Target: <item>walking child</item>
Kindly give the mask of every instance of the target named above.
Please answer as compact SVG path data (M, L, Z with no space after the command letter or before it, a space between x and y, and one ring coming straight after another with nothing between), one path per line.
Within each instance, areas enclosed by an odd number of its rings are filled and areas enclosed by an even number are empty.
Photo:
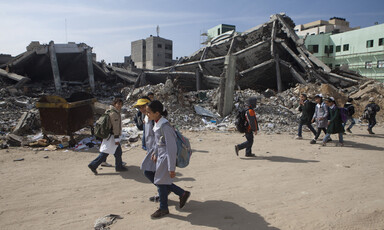
M323 141L322 145L325 146L331 134L335 134L338 133L340 146L344 146L343 141L343 137L344 129L339 109L336 105L333 97L330 97L325 100L327 105L329 108L329 112L330 114L327 129L327 133L323 140Z
M316 102L315 112L312 118L312 121L310 122L314 123L315 121L317 128L317 132L313 140L311 140L310 144L315 144L321 133L322 130L326 136L326 128L328 125L328 107L323 100L322 94L317 94L314 98Z
M380 111L380 107L376 104L374 98L372 97L370 98L369 99L369 104L366 106L365 111L367 111L368 117L368 129L369 134L375 134L372 130L373 128L376 124L376 113Z
M160 101L155 100L147 105L147 115L149 119L155 121L153 131L155 136L153 143L154 147L151 159L156 162L156 167L153 180L155 185L158 187L158 191L160 198L160 208L152 214L150 218L159 218L169 214L168 203L168 193L172 192L179 196L179 207L183 208L187 201L190 195L190 192L185 190L172 183L176 175L176 159L177 155L176 134L174 129L165 117L168 115L167 111Z
M248 157L255 157L255 154L252 153L252 147L254 140L254 139L253 135L257 135L257 128L258 126L256 116L254 109L256 106L257 98L255 97L249 97L246 104L248 108L245 114L247 127L245 133L246 141L238 145L235 145L235 152L237 156L239 151L245 148L246 150L245 156Z
M104 138L100 147L100 153L98 157L91 162L88 166L92 172L96 175L98 174L97 169L101 163L106 161L106 159L109 154L113 154L115 157L115 170L118 172L129 170L123 166L122 161L122 149L120 143L120 137L122 133L122 127L121 116L120 112L123 105L123 102L121 98L115 98L110 108L111 112L109 113L110 121L110 126L111 134L106 138Z
M313 115L312 113L314 113L311 111L314 111L312 107L312 102L309 101L307 95L303 93L300 96L300 100L299 111L303 112L300 118L298 129L298 133L296 139L302 139L302 128L305 124L316 137L316 131L311 124L311 119Z
M344 106L345 109L347 109L347 119L345 123L344 122L344 127L349 120L351 123L347 129L346 130L347 132L352 133L351 128L355 125L355 121L353 117L354 113L355 113L355 109L353 104L352 103L353 99L352 98L348 98L348 100L346 104Z

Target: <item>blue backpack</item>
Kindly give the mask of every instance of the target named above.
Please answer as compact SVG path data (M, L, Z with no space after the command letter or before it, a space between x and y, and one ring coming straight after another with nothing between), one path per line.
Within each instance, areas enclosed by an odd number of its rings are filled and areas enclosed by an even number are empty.
M191 145L190 144L189 139L182 135L180 131L174 129L176 136L177 153L176 166L180 168L184 168L188 166L192 153ZM161 130L162 134L163 134L162 128Z

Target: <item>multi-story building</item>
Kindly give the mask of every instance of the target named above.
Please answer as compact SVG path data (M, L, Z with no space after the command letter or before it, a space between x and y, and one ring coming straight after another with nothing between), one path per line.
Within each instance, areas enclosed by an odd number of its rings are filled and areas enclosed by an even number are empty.
M350 69L355 71L364 76L379 80L384 81L384 23L360 29L339 33L332 32L306 36L305 40L305 44L308 50L330 67L334 68L342 66L346 66Z
M201 35L203 39L201 42L201 44L205 45L213 39L213 38L218 36L229 31L236 31L236 26L232 25L224 24L220 24L212 28L208 29L206 33L202 33Z
M297 35L299 36L314 35L328 33L338 33L359 29L359 27L353 28L349 27L349 22L345 20L347 19L336 17L332 17L334 18L331 18L327 21L323 20L319 20L305 24L297 25L294 29Z
M131 54L132 60L135 64L137 68L154 70L163 67L171 66L172 64L173 48L173 44L171 40L165 39L160 37L152 36L145 39L138 40L131 43Z

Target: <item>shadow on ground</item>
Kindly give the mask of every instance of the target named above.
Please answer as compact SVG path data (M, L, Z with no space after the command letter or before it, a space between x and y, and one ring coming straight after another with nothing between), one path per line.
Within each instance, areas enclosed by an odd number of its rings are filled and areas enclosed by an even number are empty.
M183 221L187 221L196 226L201 226L212 227L216 229L226 230L239 229L246 229L269 230L278 230L280 229L271 226L263 217L256 213L251 212L244 208L234 203L226 201L218 200L211 200L202 202L190 200L186 205L181 211L190 213L187 217L175 215L171 213L166 218L173 218L178 219Z
M320 161L314 160L305 160L294 158L285 157L281 156L265 156L259 157L261 156L258 156L254 157L240 158L243 160L268 160L274 162L279 162L296 163L317 163Z

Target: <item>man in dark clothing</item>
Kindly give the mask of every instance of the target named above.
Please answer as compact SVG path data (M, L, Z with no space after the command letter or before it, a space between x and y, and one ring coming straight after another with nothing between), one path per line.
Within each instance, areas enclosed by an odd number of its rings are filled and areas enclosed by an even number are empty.
M309 101L307 95L303 93L303 94L300 95L300 102L299 111L303 112L300 118L298 130L298 134L296 138L297 139L302 139L302 129L303 125L307 125L307 126L316 137L316 131L311 124L311 120L313 115L312 110L313 112L312 102Z
M239 150L246 149L246 153L245 156L248 157L255 157L255 154L252 153L252 147L254 139L253 138L253 134L257 135L257 129L258 125L257 124L256 115L254 109L256 106L257 98L255 97L250 97L247 102L246 104L248 107L248 109L245 114L248 125L247 129L245 133L246 141L238 145L235 145L235 152L238 157L238 154Z
M370 103L365 107L365 111L367 111L368 115L368 129L369 134L375 134L372 130L372 129L376 124L376 113L380 111L380 107L374 102L374 98L372 96L369 100Z

